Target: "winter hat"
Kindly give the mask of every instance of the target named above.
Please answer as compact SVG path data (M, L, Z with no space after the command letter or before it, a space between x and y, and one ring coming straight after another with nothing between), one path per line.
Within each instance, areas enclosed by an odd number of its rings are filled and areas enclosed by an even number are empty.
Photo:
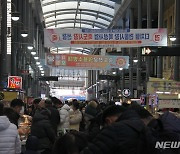
M120 116L123 112L127 110L125 107L117 105L110 105L112 106L108 106L103 112L102 117L102 122L105 123L105 119L110 116L115 116L116 115Z

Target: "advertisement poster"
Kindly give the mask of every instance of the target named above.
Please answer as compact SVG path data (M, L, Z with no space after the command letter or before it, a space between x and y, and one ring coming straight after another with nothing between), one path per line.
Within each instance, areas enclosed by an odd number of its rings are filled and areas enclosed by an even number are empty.
M180 108L180 100L159 100L159 109L164 108Z
M94 48L110 48L123 47L121 48L130 47L153 46L167 46L167 29L163 28L157 29L131 29L127 31L120 29L65 29L57 28L55 29L44 29L44 37L45 47L84 47L89 48L87 47Z
M91 70L107 70L113 68L123 68L127 69L128 67L129 61L129 57L127 56L108 56L92 55L74 54L50 54L50 53L46 55L46 64L51 67L62 67L68 69L77 68Z
M176 81L163 79L150 77L148 82L147 85L147 93L150 94L158 94L159 99L179 99L178 93L179 95L180 91L180 82Z
M9 76L8 79L8 88L21 89L22 89L22 77L18 76Z

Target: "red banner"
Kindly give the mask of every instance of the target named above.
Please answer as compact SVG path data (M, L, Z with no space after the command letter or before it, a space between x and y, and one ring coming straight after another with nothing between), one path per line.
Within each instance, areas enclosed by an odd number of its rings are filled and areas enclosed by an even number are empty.
M48 66L55 67L60 67L73 69L72 68L88 69L91 70L107 70L113 68L123 68L127 69L128 68L129 58L128 56L110 56L92 55L74 54L47 54L46 58L46 62Z
M18 76L9 76L8 79L8 88L21 89L22 89L22 77Z

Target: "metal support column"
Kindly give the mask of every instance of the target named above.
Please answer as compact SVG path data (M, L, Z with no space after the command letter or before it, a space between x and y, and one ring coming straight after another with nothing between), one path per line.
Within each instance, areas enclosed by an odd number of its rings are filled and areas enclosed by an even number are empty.
M163 28L163 14L164 8L163 10L164 6L164 0L159 0L158 13L158 28ZM158 56L157 59L157 76L158 78L162 78L163 76L163 57L162 56Z
M124 68L121 72L121 90L122 92L125 88L125 72ZM122 48L122 56L125 56L126 48ZM123 25L122 26L124 30L126 27L125 23L126 25L125 21L126 22L124 18L123 20L123 24L122 22Z
M175 42L176 46L180 46L180 20L179 16L180 12L180 2L179 0L175 0L175 30L176 38L177 38ZM179 60L180 60L179 56L175 56L174 67L174 80L179 81L180 81L180 71L179 73L180 69L180 65L179 67L180 63Z
M1 12L2 16L1 27L1 44L0 59L0 67L1 65L0 70L0 87L5 87L5 83L7 79L7 0L3 0L2 2L1 0L1 9L2 7Z
M139 93L140 88L141 84L141 61L142 57L141 52L141 48L138 48L137 51L137 57L138 61L137 66L137 79L136 80L137 84L136 82L137 88L137 96L139 97L140 94ZM138 23L137 27L139 28L142 28L142 0L138 0L138 22L137 25Z
M152 28L152 4L151 6L152 0L147 0L147 28ZM151 64L151 57L148 57L147 55L146 60L146 83L149 79L150 73L152 65Z
M17 27L15 22L13 20L12 23L12 30L11 45L11 75L12 75L16 76L17 74L17 52L19 44L17 43L18 41L18 27ZM17 9L17 0L13 0L12 2L16 8ZM15 11L15 7L12 7L12 11L14 12L18 10L16 10Z
M133 84L133 48L129 48L129 88L131 92L130 97L133 98L134 97ZM130 10L130 28L134 28L134 10L132 7Z

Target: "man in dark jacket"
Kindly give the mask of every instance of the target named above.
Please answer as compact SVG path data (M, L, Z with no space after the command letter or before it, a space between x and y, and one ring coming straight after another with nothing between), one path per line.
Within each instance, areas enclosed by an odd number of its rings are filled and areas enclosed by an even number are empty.
M51 154L52 147L54 143L55 139L55 135L56 135L52 126L49 119L51 114L49 110L45 109L42 109L35 113L32 124L31 130L31 134L32 136L36 136L39 140L39 144L38 149L42 151L40 152L43 154L43 153L47 154Z
M104 128L96 137L91 144L82 151L81 154L131 154L140 154L144 152L146 147L146 143L141 142L140 135L144 131L145 127L144 123L141 121L139 117L135 111L128 110L128 111L123 112L120 116L118 120L110 125ZM149 152L147 150L146 154Z
M50 112L51 110L50 121L55 132L57 135L57 127L60 122L60 117L59 112L54 106L53 108L52 101L50 99L46 99L48 100L45 100L44 104L45 102L45 108L47 108Z
M13 110L14 111L13 115L13 119L11 119L12 121L10 122L14 123L18 128L18 121L20 117L20 111L21 111L24 104L22 100L20 99L13 99L10 104L10 106Z

